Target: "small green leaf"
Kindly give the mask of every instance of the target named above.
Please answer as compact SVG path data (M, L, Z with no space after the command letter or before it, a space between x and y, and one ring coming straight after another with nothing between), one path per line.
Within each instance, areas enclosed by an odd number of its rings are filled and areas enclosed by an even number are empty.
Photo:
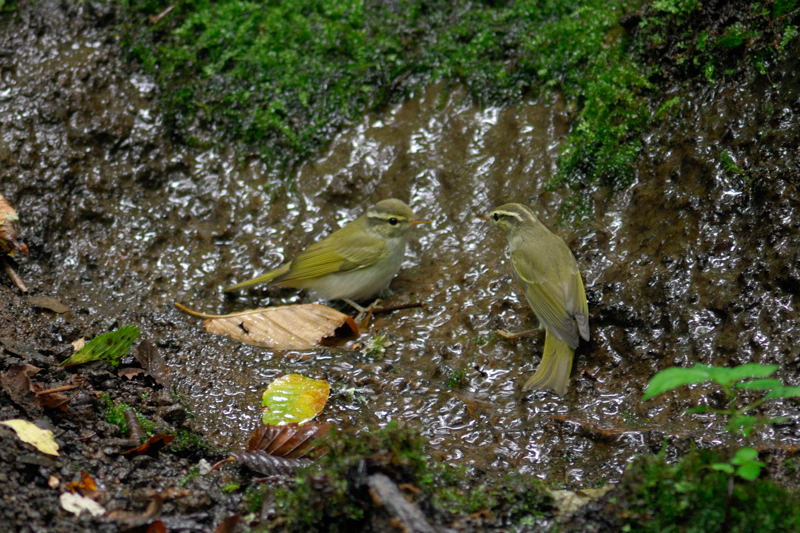
M321 412L327 401L330 391L328 382L305 377L297 374L290 374L281 377L272 382L265 391L262 398L262 404L265 408L262 418L263 424L278 425L294 422L302 423L311 419Z
M730 465L726 463L716 463L711 465L711 468L714 470L721 471L725 472L729 474L733 474L734 472L734 468Z
M784 423L790 420L790 419L791 418L783 416L785 417L777 417L766 419L765 422L769 424L779 424Z
M740 416L732 416L729 420L726 426L727 430L733 433L738 433L744 436L749 436L749 435L760 420L756 416L742 415Z
M758 451L750 447L744 447L737 450L730 462L736 465L743 465L748 463L758 458Z
M749 481L753 481L759 476L764 463L758 462L754 462L738 467L736 471L737 475Z
M715 411L709 407L704 405L699 405L701 406L696 406L688 409L687 408L686 413L695 414L699 414L713 412Z
M738 383L735 385L737 388L753 390L768 390L774 389L778 387L782 387L783 385L781 381L776 379L756 379L758 380L747 381Z
M767 399L779 398L783 398L800 397L800 387L796 386L788 386L782 385L779 387L774 389L764 397Z
M726 386L732 383L743 379L754 378L764 378L770 376L779 368L778 365L763 365L755 363L750 363L731 368L723 367L705 367L708 369L710 378L715 382L722 386Z
M114 366L118 364L120 359L129 353L133 343L138 337L141 331L136 326L128 325L113 331L102 334L87 342L83 348L62 362L62 366L69 366L81 364L99 360L105 360Z
M685 385L705 382L709 380L708 365L697 364L691 368L672 367L661 371L652 377L648 383L643 400L647 400L673 389Z

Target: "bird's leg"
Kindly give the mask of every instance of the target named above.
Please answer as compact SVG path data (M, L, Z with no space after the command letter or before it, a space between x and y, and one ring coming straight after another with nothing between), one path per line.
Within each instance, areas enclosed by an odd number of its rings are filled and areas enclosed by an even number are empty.
M361 314L365 313L366 309L354 301L350 299L346 298L342 298L342 300L355 309Z
M357 310L359 313L355 319L356 324L362 324L372 313L375 308L382 302L379 298L375 300L368 306L366 308L347 298L341 299Z
M506 339L510 340L514 340L526 336L530 336L538 331L537 327L533 329L523 330L522 331L512 332L503 329L499 329L495 330L498 335Z

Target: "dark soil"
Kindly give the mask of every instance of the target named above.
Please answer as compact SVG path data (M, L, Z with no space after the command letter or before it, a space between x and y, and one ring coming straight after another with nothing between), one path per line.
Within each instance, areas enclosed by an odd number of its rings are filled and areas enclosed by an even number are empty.
M46 406L27 388L5 384L0 396L0 420L22 418L54 431L61 455L45 457L1 425L0 522L11 531L114 531L145 527L159 519L171 531L212 531L229 516L261 510L246 501L264 479L234 464L203 476L209 465L227 456L202 440L238 434L226 426L227 406L219 407L213 423L193 416L183 399L222 396L212 384L214 365L232 360L231 368L275 374L281 368L255 350L198 334L198 327L170 307L177 292L231 307L217 289L233 275L212 268L231 259L243 273L271 248L251 234L248 251L218 250L246 225L262 230L290 220L295 243L308 230L284 201L264 209L263 182L241 178L241 199L215 195L214 180L231 179L227 161L214 161L193 173L195 152L172 141L158 116L158 89L124 59L117 32L115 7L100 2L20 1L17 10L0 15L0 192L18 207L30 256L11 259L31 290L26 296L0 272L0 371L7 377L26 363L39 369L30 380L41 389L78 385L63 392L68 402ZM422 267L431 280L419 299L435 295L446 326L429 332L444 360L476 383L459 396L444 385L449 367L409 356L389 362L340 358L325 371L334 376L357 375L343 385L380 390L424 404L431 420L450 402L458 415L444 422L490 433L479 446L449 427L436 436L440 445L481 458L494 468L540 474L544 468L562 468L565 476L581 460L577 483L606 482L631 455L657 450L669 435L706 431L690 439L718 444L719 428L701 421L684 428L683 408L703 400L702 390L672 409L638 405L644 382L660 368L697 361L723 365L757 362L781 364L781 378L796 384L799 357L797 312L800 287L797 125L797 61L790 58L771 81L692 90L647 141L636 184L625 197L609 199L606 190L598 190L598 227L572 239L577 258L586 268L594 338L579 350L572 403L517 402L499 371L530 363L534 344L474 346L450 331L478 338L511 317L521 324L530 319L525 302L504 303L482 274L451 279L434 272L444 259L431 253ZM66 369L57 364L72 353L71 341L95 336L127 324L140 326L142 336L182 377L145 372L132 354L119 367L98 363ZM493 169L492 186L476 200L471 167L440 163L442 174L433 174L451 200L434 215L467 227L475 209L513 194L526 201L539 197L533 184L521 194L516 185L531 182L527 167L511 182L507 169ZM297 185L303 191L358 205L371 194L389 193L390 184L370 181L367 164L342 171L346 179L324 184L327 177L312 164L306 171L317 176ZM135 456L121 454L138 444L109 417L123 403L154 424L152 433L177 435L167 448ZM86 471L99 485L93 496L110 514L98 518L66 512L58 501L68 483L80 480ZM614 437L602 436L603 426L631 412L643 419L641 432L624 426ZM785 443L790 456L796 454L796 425L791 421L765 438ZM441 287L469 284L484 291L478 304L457 299ZM71 311L59 314L30 302L29 296L57 296ZM422 165L405 145L391 178ZM625 397L606 414L599 400L579 414L575 398L590 404L599 395ZM361 411L340 406L335 416L359 426ZM311 358L300 355L285 364L302 369ZM458 233L455 239L484 245L474 234ZM796 406L788 403L778 414L796 418ZM165 243L183 238L182 256ZM509 293L510 279L497 275L500 290ZM503 402L514 407L501 418L495 409ZM722 151L746 170L724 165ZM398 361L417 371L393 374ZM467 347L450 358L449 350L463 341ZM465 146L456 143L455 158L464 158ZM655 437L636 441L656 424ZM530 445L539 462L522 456ZM414 280L401 277L399 286L414 287ZM503 242L491 252L502 258ZM542 451L549 438L560 443ZM462 242L442 247L447 254ZM549 417L549 410L570 416Z
M42 407L33 394L12 397L0 392L0 420L22 418L54 431L61 454L57 457L45 456L17 439L11 429L1 426L0 521L6 531L117 531L148 524L159 517L170 531L211 531L226 517L240 511L243 490L226 492L220 488L233 481L244 490L252 476L240 477L237 467L209 478L197 474L205 467L199 460L214 462L224 457L190 439L185 424L189 416L171 392L143 372L126 379L121 368L141 366L129 356L119 369L102 363L64 370L58 363L72 352L71 340L93 336L120 325L113 310L126 305L109 297L106 309L78 303L80 296L65 301L72 311L61 315L31 304L4 276L0 286L0 370L6 373L24 363L40 368L31 380L42 389L77 383L79 388L63 392L69 400L63 407ZM17 11L0 16L0 100L5 101L0 150L3 194L13 202L26 197L25 215L26 241L37 261L29 261L22 270L33 295L49 294L47 279L73 275L63 260L73 250L85 251L104 244L96 220L107 216L91 200L99 198L113 202L122 184L134 184L138 190L152 188L167 171L161 151L170 142L154 134L131 137L137 107L124 88L130 75L121 57L114 30L115 14L112 7L98 2L21 2ZM155 423L154 433L182 434L187 445L132 457L120 455L137 444L106 420L108 403L132 405L139 414ZM67 483L81 480L81 472L88 472L98 485L94 499L117 516L92 518L87 512L76 518L58 503ZM117 179L112 183L105 179L111 165ZM88 165L97 171L93 178L82 172ZM145 515L146 508L164 503ZM79 277L90 278L92 272L83 272ZM74 228L64 236L62 228Z

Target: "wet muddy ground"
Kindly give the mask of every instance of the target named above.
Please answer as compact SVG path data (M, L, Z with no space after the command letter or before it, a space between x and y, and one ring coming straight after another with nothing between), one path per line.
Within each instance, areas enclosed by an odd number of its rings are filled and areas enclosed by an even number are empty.
M614 482L634 455L658 451L666 441L672 454L692 441L706 445L726 442L720 427L707 418L682 416L684 408L708 397L701 389L646 403L640 402L646 381L657 371L672 365L765 363L781 365L779 376L792 385L800 382L798 303L800 293L799 88L796 58L776 67L767 80L682 91L681 102L648 138L634 185L620 196L594 190L595 216L584 226L559 221L558 210L568 191L545 192L570 118L558 99L525 102L508 108L477 108L460 88L440 83L413 99L368 116L339 135L324 152L286 177L223 146L202 150L172 143L158 110L158 87L122 59L109 6L43 1L0 18L0 190L16 206L31 255L17 260L32 295L52 295L73 310L61 316L33 306L6 280L0 282L0 350L4 369L22 361L48 369L71 352L69 342L135 323L169 364L173 394L165 394L144 375L129 381L106 369L47 370L42 380L60 384L76 373L88 379L93 391L109 393L174 429L192 428L218 450L236 448L259 420L260 393L272 379L290 372L330 381L334 394L320 418L343 427L363 428L401 419L419 425L439 458L490 476L513 469L571 488ZM173 308L175 301L212 313L309 299L301 293L264 288L228 297L220 289L263 271L360 214L371 202L391 196L402 198L433 225L418 228L387 303L421 302L423 306L377 317L358 342L385 335L386 351L368 355L355 344L306 352L275 353L204 333L198 321ZM503 236L474 217L510 199L527 203L569 243L583 272L590 306L592 340L578 348L570 391L563 399L547 393L521 394L519 383L535 369L543 340L541 334L511 343L492 334L496 328L523 329L535 321L510 275ZM47 413L40 420L56 429L65 458L44 461L2 430L6 460L19 463L2 484L5 503L27 485L30 505L3 511L13 523L68 530L74 521L56 507L58 491L45 486L53 474L66 482L87 468L107 483L110 508L143 509L153 490L174 486L204 455L194 450L149 466L116 458L104 442L119 435L100 418L98 399L87 392L82 416L80 398L73 414ZM236 510L240 495L221 492L225 474L219 479L194 478L186 485L194 495L168 503L177 528L205 530ZM773 408L794 421L759 435L756 445L799 445L796 402ZM3 420L24 414L5 396L0 406ZM125 489L140 487L129 501Z

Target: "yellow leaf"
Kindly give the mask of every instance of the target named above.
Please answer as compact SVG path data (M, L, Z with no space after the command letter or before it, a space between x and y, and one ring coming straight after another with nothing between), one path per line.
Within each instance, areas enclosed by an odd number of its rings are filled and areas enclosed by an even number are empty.
M194 316L205 318L204 327L210 333L224 335L244 343L276 350L307 350L319 345L330 344L338 340L344 340L358 335L358 328L352 317L320 304L303 304L254 309L225 315L209 315L193 311L176 302L176 307Z
M30 422L19 419L10 419L12 420L0 421L0 423L13 429L21 440L32 445L43 453L58 456L58 445L55 441L53 431L42 429Z
M262 403L266 408L262 416L263 424L278 425L295 422L301 423L310 420L322 411L328 399L330 387L326 381L309 378L296 374L290 374L281 377L272 382L263 394Z

